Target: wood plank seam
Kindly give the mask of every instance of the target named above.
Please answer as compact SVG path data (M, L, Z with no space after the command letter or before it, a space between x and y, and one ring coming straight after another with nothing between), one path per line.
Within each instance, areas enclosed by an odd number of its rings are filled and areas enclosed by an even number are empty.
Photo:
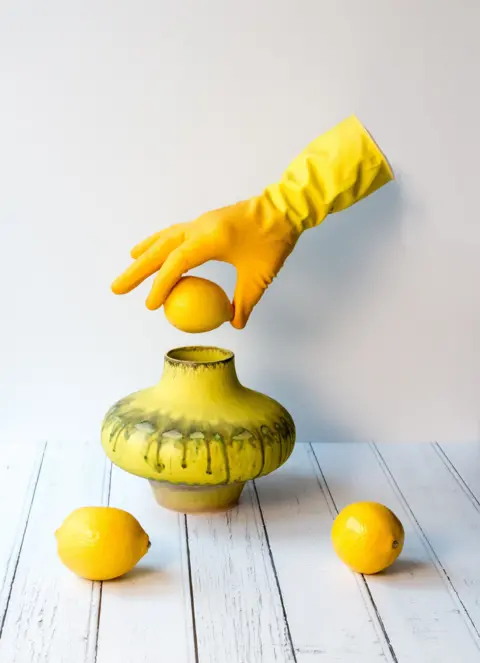
M447 587L457 608L462 616L478 648L480 649L480 633L477 628L449 575L442 563L425 532L402 491L393 474L390 468L386 462L376 444L372 442L370 446L381 468L400 501L417 532L430 558L438 573L443 580Z
M264 516L259 498L255 481L253 481L253 490L263 529L269 557L276 585L284 620L286 633L291 650L292 660L297 663L296 651L294 646L286 611L284 599L281 588L275 563L268 533Z
M180 546L180 554L181 560L180 564L182 576L182 585L183 601L185 608L185 622L184 624L186 637L188 644L187 659L188 663L199 663L199 650L197 630L197 625L195 619L195 609L193 585L193 573L190 555L190 548L188 528L188 517L186 514L178 513L178 531Z
M195 602L194 595L192 571L190 547L188 528L188 517L185 513L183 517L184 521L184 525L186 549L188 580L189 593L190 595L190 605L193 635L194 657L195 663L199 663L199 657L198 642L195 609Z
M442 461L459 486L471 502L475 509L480 513L480 501L457 469L440 444L436 442L431 444L431 446Z
M101 611L103 588L103 582L92 582L89 616L89 622L88 635L86 644L85 663L96 663L98 655L98 646L101 621ZM103 506L108 506L110 502L110 498L112 477L112 463L106 458L102 483L102 495L101 502Z
M241 504L227 513L208 516L188 517L193 589L195 597L195 610L198 644L198 655L201 663L213 661L235 661L239 663L258 661L280 661L284 663L294 660L292 644L289 640L284 616L258 505L254 492L253 484L249 482L245 489Z
M101 600L101 612L98 645L97 663L145 663L159 660L158 647L162 654L159 658L172 663L195 663L188 571L184 515L174 513L158 506L152 496L150 487L146 481L128 473L113 465L109 505L132 513L149 537L152 544L148 552L131 571L113 582L108 581L103 584ZM103 464L100 464L99 488L102 482ZM195 556L192 548L192 564L195 570ZM89 595L86 600L88 610ZM119 619L123 623L119 629ZM197 608L197 619L200 613ZM82 657L79 662L85 663Z
M379 611L369 587L367 579L363 575L352 572L354 576L367 611L371 619L380 641L381 641L385 656L389 658L392 663L398 663L398 659ZM338 509L323 472L319 461L315 453L312 443L309 443L309 456L315 471L316 476L323 494L327 503L333 521L338 513Z
M24 509L25 517L22 516L21 521L23 525L15 539L7 566L7 569L4 580L4 584L8 582L8 591L7 596L2 614L0 618L0 638L2 637L13 588L29 522L33 504L42 468L46 450L47 442L44 442L38 454L38 459L33 468L30 480L31 489L27 490ZM8 580L8 570L13 564L13 569Z

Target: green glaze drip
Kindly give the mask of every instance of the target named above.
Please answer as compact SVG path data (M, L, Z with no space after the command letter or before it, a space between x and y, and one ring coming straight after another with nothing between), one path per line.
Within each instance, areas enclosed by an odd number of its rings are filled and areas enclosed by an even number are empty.
M280 424L277 421L274 426L276 434L278 438L280 450L280 464L284 463L283 462L284 453L284 449L282 431Z
M224 438L218 433L214 433L213 439L221 443L221 447L224 459L225 469L226 476L225 483L230 483L230 469L228 455L228 450L227 450Z
M183 445L182 460L181 467L184 469L188 468L187 467L187 451L188 439L184 439L186 437L182 438L182 447Z
M207 476L212 474L211 463L212 462L211 453L210 440L206 438L205 442L207 457L207 465L206 472Z
M154 441L156 444L156 467L159 473L163 471L165 467L163 463L161 462L160 461L160 457L162 446L162 439L161 434L157 435L156 439Z
M255 429L254 434L259 442L261 454L261 463L259 471L255 478L261 476L263 472L265 464L265 452L264 437L262 433L262 429Z
M122 420L114 420L111 430L109 440L112 447L112 452L115 453L119 438L124 429L124 424Z

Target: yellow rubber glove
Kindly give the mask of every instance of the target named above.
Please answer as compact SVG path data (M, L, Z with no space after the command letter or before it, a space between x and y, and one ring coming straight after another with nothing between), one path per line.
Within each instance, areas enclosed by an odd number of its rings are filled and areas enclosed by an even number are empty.
M234 297L234 311L233 326L241 330L246 324L251 312L272 280L276 276L301 235L306 230L320 224L328 214L346 209L392 180L394 175L385 157L369 134L356 117L352 116L316 139L291 163L279 182L267 187L261 195L218 210L208 212L193 221L172 226L153 235L134 247L131 254L136 261L112 283L112 291L117 294L126 294L158 270L146 303L148 308L154 310L162 305L171 290L184 273L210 260L217 260L231 263L237 269L237 282Z

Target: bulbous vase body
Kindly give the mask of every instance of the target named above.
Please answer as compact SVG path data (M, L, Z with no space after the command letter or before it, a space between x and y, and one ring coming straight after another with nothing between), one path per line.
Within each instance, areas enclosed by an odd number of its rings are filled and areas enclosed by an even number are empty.
M289 413L273 399L241 385L236 374L233 352L216 348L192 347L173 350L166 354L163 376L157 385L137 392L118 401L108 412L102 425L102 446L112 462L130 473L144 477L150 481L157 501L165 507L186 513L222 510L233 507L237 502L246 481L268 474L284 463L291 454L295 441L295 426Z

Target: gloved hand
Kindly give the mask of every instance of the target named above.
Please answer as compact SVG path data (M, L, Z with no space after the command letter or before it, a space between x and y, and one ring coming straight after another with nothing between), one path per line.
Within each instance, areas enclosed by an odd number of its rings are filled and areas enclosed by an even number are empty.
M112 291L117 294L126 294L158 270L146 303L148 308L154 310L162 305L171 290L184 273L210 260L219 260L233 264L237 271L237 282L234 297L234 311L233 326L241 330L246 324L252 310L293 249L299 237L305 230L320 224L328 214L346 209L392 180L394 175L386 159L371 137L356 117L352 116L315 140L292 162L278 183L267 187L261 195L218 210L208 212L193 221L174 225L151 236L133 248L131 255L136 261L112 283Z

